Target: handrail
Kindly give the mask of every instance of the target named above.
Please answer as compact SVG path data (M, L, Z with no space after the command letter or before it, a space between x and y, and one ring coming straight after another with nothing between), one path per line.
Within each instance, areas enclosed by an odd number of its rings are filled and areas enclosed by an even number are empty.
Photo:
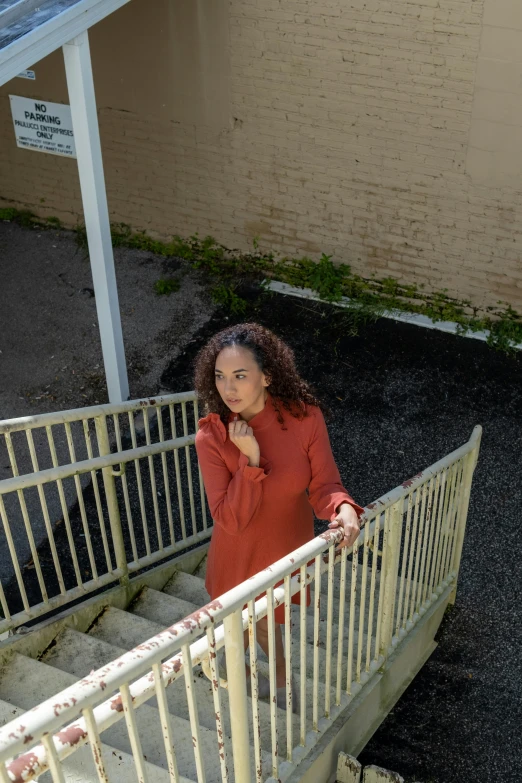
M107 455L63 465L43 470L36 473L31 473L0 480L0 496L6 494L28 488L45 484L54 481L58 481L116 465L134 461L141 458L156 455L195 444L195 435L188 436L150 444L132 449L111 453Z
M466 455L479 444L482 432L482 426L476 425L473 430L469 440L464 444L450 453L402 484L382 496L373 503L368 504L368 508L372 510L384 511L396 502L404 494L404 490L408 488L408 494L413 492L426 481L426 478L435 476L440 470Z
M192 641L209 627L216 624L268 588L273 581L273 570L289 574L343 539L339 530L324 533L239 585L138 646L37 706L23 715L23 731L12 726L17 720L0 728L0 762L24 750L27 737L41 737L45 732L50 733L63 725L65 721L74 721L74 726L78 725L75 717L80 715L82 710L95 704L103 690L113 692L136 677L141 677L129 687L135 708L154 696L154 681L145 672L150 670L152 664L163 659L175 650ZM99 705L94 711L100 733L122 717L112 698ZM183 663L181 653L177 653L162 664L162 675L166 686L183 675ZM208 639L202 636L191 647L192 664L199 663L208 653ZM297 593L302 585L296 575L292 580L292 594ZM284 588L278 588L279 594L275 600L275 606L280 606L284 599ZM266 597L257 601L261 607L259 618L266 612ZM217 649L223 644L225 635L216 631ZM313 567L308 567L307 584L313 579ZM39 755L36 748L31 748L31 754ZM78 744L88 741L85 735Z
M0 633L32 620L87 593L119 580L123 584L129 580L129 572L145 568L210 536L204 486L200 469L195 460L194 448L199 412L196 391L180 393L0 421L0 455L6 449L11 475L0 480L0 529L5 534L11 565L11 575L4 573L0 582ZM51 550L54 574L43 567L39 546L44 536ZM56 539L60 533L53 525L58 519L63 521L67 538L59 553ZM74 572L74 584L62 567L62 558L69 554ZM74 528L79 525L87 547L86 554L77 544ZM34 565L34 572L23 568L30 556ZM102 540L103 553L94 546L94 537ZM17 586L8 590L8 578Z
M23 417L13 418L0 421L0 434L10 433L68 422L81 421L102 416L109 416L147 408L155 408L183 402L190 402L198 398L195 391L186 392L132 400L116 403L98 405L63 411L46 413Z
M17 781L34 779L48 768L48 744L52 741L56 757L61 760L90 740L89 725L96 725L98 734L123 717L129 702L135 710L157 692L159 675L163 689L209 655L210 643L214 654L224 643L223 623L235 615L240 617L242 629L247 627L253 615L255 622L284 602L288 607L291 596L300 591L302 597L306 586L327 571L331 591L334 565L341 564L341 580L345 580L347 557L353 552L351 571L357 575L359 548L363 547L366 565L369 551L373 549L371 606L375 590L375 566L380 534L384 533L374 658L369 673L375 672L398 640L393 630L395 621L403 634L409 633L422 614L457 577L470 485L482 428L476 427L467 443L424 471L367 506L362 517L364 525L353 547L334 552L343 535L337 530L328 530L239 585L100 669L24 714L22 722L18 719L0 729L0 764L7 762ZM407 597L402 608L402 589L398 609L395 600L399 577L407 583ZM416 529L419 507L427 530L410 540L410 528ZM406 531L401 578L399 563L403 526ZM354 615L354 581L350 590L350 616ZM98 703L103 691L118 694ZM405 527L403 523L405 499L409 502ZM421 573L418 572L421 543L423 548ZM348 669L351 673L352 652L350 647ZM28 743L40 743L24 753ZM412 558L408 576L406 570L408 557ZM411 567L416 556L415 573L412 578ZM313 621L318 624L319 614L316 608ZM410 598L409 588L419 592ZM422 485L422 502L417 491ZM429 550L424 571L425 550ZM7 761L21 752L14 762ZM51 736L60 727L60 735Z

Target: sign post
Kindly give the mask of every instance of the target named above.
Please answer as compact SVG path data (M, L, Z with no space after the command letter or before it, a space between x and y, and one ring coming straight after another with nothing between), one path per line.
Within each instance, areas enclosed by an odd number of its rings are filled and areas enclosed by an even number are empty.
M112 403L128 400L129 389L116 280L98 122L90 53L88 33L84 32L63 46L65 66L76 149L80 182L88 243L109 399Z

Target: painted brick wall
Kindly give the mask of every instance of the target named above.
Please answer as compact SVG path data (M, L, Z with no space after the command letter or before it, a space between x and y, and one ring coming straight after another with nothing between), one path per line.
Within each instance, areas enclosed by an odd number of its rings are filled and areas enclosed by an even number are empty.
M480 56L485 0L228 0L228 30L221 43L229 48L229 121L211 126L163 118L160 112L140 113L104 103L99 112L111 218L165 236L172 234L209 233L227 245L246 247L259 235L262 247L317 257L325 251L363 275L389 276L471 299L479 308L505 301L522 308L522 180L505 184L475 176L468 162L477 66ZM82 212L75 163L14 148L6 93L21 93L10 84L0 92L1 183L0 195L40 211L55 214L73 223ZM502 4L518 4L519 0L497 0Z

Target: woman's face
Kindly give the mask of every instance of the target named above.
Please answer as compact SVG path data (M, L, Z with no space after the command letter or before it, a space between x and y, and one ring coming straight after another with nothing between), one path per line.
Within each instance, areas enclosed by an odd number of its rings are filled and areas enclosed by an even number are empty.
M236 413L250 412L264 406L264 390L269 384L265 375L261 370L250 350L237 346L233 346L223 349L217 356L215 366L215 377L216 387L221 397L230 410Z

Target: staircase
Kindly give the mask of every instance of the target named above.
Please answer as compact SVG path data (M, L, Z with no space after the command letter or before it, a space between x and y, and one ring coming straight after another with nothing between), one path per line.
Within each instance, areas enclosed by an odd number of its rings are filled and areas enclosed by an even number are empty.
M194 450L195 431L190 431L187 407L191 405L195 426L199 417L195 393L186 393L0 422L0 448L4 444L13 475L0 481L0 516L15 575L7 591L0 579L0 783L25 783L31 780L79 783L137 780L141 783L332 783L339 749L357 756L435 648L434 638L448 603L455 598L473 472L478 458L481 429L477 426L468 442L366 507L361 534L350 551L335 555L339 534L322 534L209 604L204 584L207 546L211 533L202 478ZM246 696L243 675L243 607L247 605L250 623L267 615L283 600L289 607L291 640L284 640L302 706L296 716L267 701ZM211 683L204 673L225 639L230 690ZM310 585L311 606L290 605L290 596ZM254 654L258 671L268 677L272 666L258 646ZM26 561L20 535L25 533L31 549L33 569L23 568ZM53 527L52 498L60 507L65 524ZM35 537L44 522L49 541L39 550ZM50 448L37 459L34 443L46 437ZM78 504L68 510L66 488L77 495ZM68 557L75 568L64 575L59 566ZM22 464L31 464L33 472L19 472ZM96 538L104 547L91 546Z
M37 660L15 652L10 654L0 673L0 726L10 721L126 652L207 603L208 597L204 585L206 557L194 574L176 571L161 591L145 587L125 610L107 605L85 633L74 630L73 623L61 630ZM201 742L207 783L220 783L221 777L215 714L211 685L199 664L194 670L193 686L197 700ZM197 780L189 713L184 681L181 677L166 690L176 745L177 762L181 783ZM158 709L154 698L135 712L149 780L160 783L169 779ZM102 751L110 781L130 781L135 777L133 754L125 724L122 719L101 734ZM98 779L89 746L85 746L62 762L65 781L95 783ZM271 775L271 732L270 705L259 700L260 732L264 780ZM319 705L324 704L326 692L324 684L326 667L326 594L321 592L319 632ZM314 647L314 601L307 609L306 679L307 703L312 703ZM225 745L230 747L230 711L227 690L221 690ZM286 711L276 709L280 749L286 746ZM313 745L312 716L310 708L306 717L307 745ZM339 616L340 588L334 584L333 617ZM298 744L300 733L299 715L292 715L294 744ZM292 659L298 661L300 641L297 634L292 638ZM259 671L268 673L267 659L258 647ZM351 581L346 579L346 601L350 599ZM280 777L285 780L285 761L281 757ZM346 682L347 660L344 656L342 676ZM338 627L334 624L332 628L334 641L338 639ZM363 637L363 663L366 652L367 633ZM358 634L358 612L352 633ZM335 703L335 690L332 686L330 695L331 703ZM347 641L349 629L345 627L342 635ZM48 772L38 780L51 780ZM234 780L233 772L229 763L230 780ZM298 633L298 625L293 623L294 634ZM288 773L294 765L286 764ZM357 663L354 653L353 671ZM297 605L291 611L300 612Z

